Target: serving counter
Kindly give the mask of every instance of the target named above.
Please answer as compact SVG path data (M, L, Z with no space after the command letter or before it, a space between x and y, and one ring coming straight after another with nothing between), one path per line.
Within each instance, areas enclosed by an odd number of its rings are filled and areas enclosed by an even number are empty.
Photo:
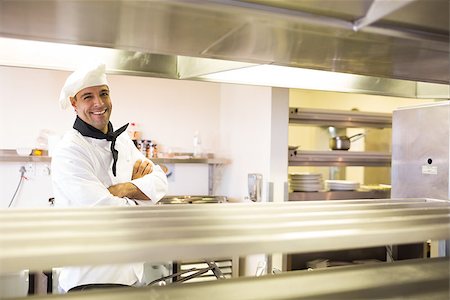
M12 209L0 211L0 273L14 272L26 269L36 271L71 265L93 265L144 261L153 262L187 260L220 257L242 256L264 253L303 253L327 250L348 249L387 245L394 245L450 239L450 206L448 201L421 198L417 199L385 199L320 201L269 203L239 203L184 205L166 205L147 207L122 207L63 209ZM387 263L332 268L323 270L285 272L281 274L247 278L235 278L206 283L174 284L163 287L130 288L119 292L100 291L78 294L85 299L114 299L118 297L130 299L211 299L213 294L215 299L278 299L327 296L334 299L333 295L341 295L345 298L361 295L383 299L386 295L407 296L413 293L415 298L428 298L432 295L440 297L449 295L450 262L448 258L425 258ZM49 295L39 299L66 297L70 295Z

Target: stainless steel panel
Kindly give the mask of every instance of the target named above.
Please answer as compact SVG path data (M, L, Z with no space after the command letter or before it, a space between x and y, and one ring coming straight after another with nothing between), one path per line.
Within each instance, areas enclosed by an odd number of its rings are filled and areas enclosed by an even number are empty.
M392 197L436 197L442 199L450 199L449 180L450 176L449 171L450 161L449 156L450 150L450 102L446 101L433 104L395 110L393 114L392 161Z
M121 50L172 56L177 55L307 68L370 76L449 84L449 42L448 17L449 3L445 0L417 0L357 32L353 32L353 22L366 14L371 2L367 0L337 2L321 1L202 1L198 0L136 1L61 1L53 0L24 1L0 0L0 36L83 45L96 46Z
M151 262L198 259L206 257L230 257L261 253L297 253L378 246L382 245L411 243L450 238L450 202L427 199L384 199L380 200L350 200L268 203L169 205L145 207L58 209L12 209L0 211L0 272L11 272L23 269L40 270L61 266L147 261Z
M449 9L445 10L448 5L448 1L444 0L436 0L432 3L426 0L416 0L411 2L406 6L402 7L402 9L395 11L380 20L381 25L394 25L407 27L425 31L440 33L446 33L449 29L448 23L445 21L449 19ZM373 0L341 0L337 1L331 0L300 1L284 0L245 0L241 2L253 3L272 7L285 9L293 11L300 11L318 15L341 19L351 22L365 16L374 2Z
M400 261L392 263L386 263L341 267L310 271L297 271L259 277L246 277L216 281L206 283L196 283L177 285L168 285L164 287L129 288L123 289L88 291L66 295L42 295L38 299L82 299L86 300L151 299L209 299L226 300L233 299L248 300L323 299L447 299L450 291L449 286L450 262L448 258L436 258L436 259Z

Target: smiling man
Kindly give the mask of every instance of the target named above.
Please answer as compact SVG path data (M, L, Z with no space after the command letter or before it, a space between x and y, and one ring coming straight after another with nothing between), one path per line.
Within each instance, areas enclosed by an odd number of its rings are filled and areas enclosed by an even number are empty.
M72 129L66 133L54 152L52 159L52 181L55 200L55 206L63 207L122 206L151 205L159 201L167 192L167 177L160 167L149 160L138 150L126 132L127 124L115 131L110 121L112 106L109 87L105 73L105 64L95 64L80 69L71 74L66 81L60 96L60 103L63 109L71 105L77 115ZM118 264L105 266L90 266L63 268L60 274L59 281L60 289L64 291L116 286L136 286L145 285L143 264Z
M107 85L103 85L99 86L96 86L84 88L83 90L79 91L75 97L70 97L71 103L77 114L80 119L106 134L108 131L108 124L112 109L111 100L109 96L109 89Z

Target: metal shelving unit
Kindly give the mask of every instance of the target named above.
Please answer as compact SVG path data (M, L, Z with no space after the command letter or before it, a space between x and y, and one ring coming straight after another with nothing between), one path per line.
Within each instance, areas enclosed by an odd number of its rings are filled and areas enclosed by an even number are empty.
M392 127L392 114L382 113L351 111L333 110L306 108L299 108L291 107L289 110L289 124L298 124L319 126L352 127L379 128L387 128ZM293 166L341 167L354 166L387 167L391 166L391 153L369 152L343 151L331 150L324 151L306 150L289 150L288 165ZM340 192L330 191L308 192L293 192L289 194L289 201L318 200L326 200L379 198L390 198L390 191L370 190L372 191L352 191Z
M289 108L289 123L294 124L304 124L319 125L341 127L361 127L384 128L392 127L392 114L382 113L367 112L351 111L331 110L307 108L293 108Z

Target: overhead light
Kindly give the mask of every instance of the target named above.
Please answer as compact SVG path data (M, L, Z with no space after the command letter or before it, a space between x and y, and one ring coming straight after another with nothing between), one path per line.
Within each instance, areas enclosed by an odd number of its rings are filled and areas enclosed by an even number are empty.
M177 78L177 61L176 56L154 54L142 52L80 45L37 41L7 38L0 38L0 65L61 70L73 70L84 64L101 61L106 64L107 73L138 75L153 77Z
M113 49L66 44L26 40L6 38L0 38L0 64L5 65L35 67L45 67L53 69L59 69L68 70L73 69L81 64L86 63L90 60L102 60L106 62L114 60L115 54Z
M249 84L271 86L291 88L307 87L317 89L335 90L340 87L352 85L357 79L354 75L298 68L269 65L259 65L255 66L247 67L209 74L200 77L210 80L230 82L244 84Z
M210 81L267 86L289 88L307 89L327 91L362 93L406 97L416 97L416 83L412 81L390 79L351 74L317 70L271 65L257 65L237 69L207 74L196 77L196 79Z

